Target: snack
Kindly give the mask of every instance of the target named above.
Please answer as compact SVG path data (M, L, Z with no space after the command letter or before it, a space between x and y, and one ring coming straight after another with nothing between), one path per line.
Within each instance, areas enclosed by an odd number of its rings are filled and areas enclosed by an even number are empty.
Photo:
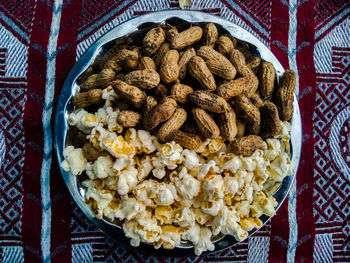
M197 255L214 249L213 241L217 235L233 235L239 242L247 237L249 231L262 226L261 215L273 216L277 203L272 195L281 183L284 177L292 174L289 143L290 123L293 111L293 94L295 87L295 74L288 69L280 81L279 87L275 87L276 74L272 64L252 54L249 45L227 35L222 35L215 24L210 23L201 27L196 25L183 29L168 25L159 25L145 32L141 40L130 37L116 40L110 50L81 76L81 93L76 94L72 100L75 108L68 118L69 125L79 131L80 144L67 145L61 167L77 176L86 189L85 200L97 217L115 223L119 221L132 246L138 246L141 242L151 244L156 248L172 249L184 242L191 242Z

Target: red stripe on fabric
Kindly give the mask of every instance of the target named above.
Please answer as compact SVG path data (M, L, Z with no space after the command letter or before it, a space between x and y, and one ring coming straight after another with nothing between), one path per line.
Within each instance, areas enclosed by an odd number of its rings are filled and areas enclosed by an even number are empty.
M258 29L247 19L235 10L226 0L222 0L223 3L236 15L241 19L250 27L251 27L253 31L259 35L260 37L266 41L268 41L269 40L265 38L267 37L261 33L259 29Z
M333 29L342 22L350 17L350 14L346 14L348 15L343 16L340 20L335 23L330 27L322 34L316 39L316 42L320 41L322 39Z
M304 189L297 194L297 203L298 240L305 240L296 246L295 262L313 262L313 254L315 234L315 225L313 212L314 160L314 149L315 141L313 135L313 117L315 108L316 90L316 75L313 56L315 40L314 41L315 29L315 24L314 17L309 15L314 12L314 1L309 1L298 7L297 14L297 24L298 22L296 45L298 46L305 42L311 43L297 52L296 57L297 67L299 70L299 94L305 94L299 100L299 105L302 118L303 138L306 134L309 139L303 140L302 151L297 177L297 189ZM311 93L304 93L303 91L312 87Z
M53 153L50 177L50 183L52 206L51 210L52 214L51 225L51 263L71 262L72 254L70 220L71 222L70 197L64 182L60 173L55 153ZM62 10L61 17L60 31L57 43L57 50L61 50L56 57L55 96L55 101L57 101L64 83L68 75L76 60L76 41L78 30L79 16L73 15L80 12L81 4L81 0L75 0L70 3ZM52 121L55 117L56 103L54 103L52 118Z
M106 24L117 17L120 14L124 12L131 6L136 2L138 1L136 0L134 0L125 6L120 10L113 16L111 17L102 24L98 26L98 27L91 31L83 37L84 38L79 39L79 43L83 41L93 34L101 28Z
M46 55L33 46L39 47L46 52L49 36L49 32L42 27L43 24L50 28L52 10L48 6L38 0L37 4L28 52L27 91L23 120L25 136L25 147L23 173L23 186L24 190L22 220L22 240L24 248L24 262L38 262L41 257L41 223L42 215L41 198L40 179L43 149L43 129L41 120L42 116L43 105L32 96L27 94L35 94L37 98L44 100L45 90ZM42 71L43 75L37 74Z
M7 10L5 6L0 5L0 11L4 13L12 22L22 30L26 32L27 30L28 29L24 27L16 17Z
M272 0L271 11L271 30L270 49L280 62L284 68L288 68L289 62L288 55L282 47L288 48L289 15L288 7L278 0ZM276 214L271 220L271 233L269 255L269 262L274 263L287 262L287 253L289 237L288 205L288 201L286 199L285 201Z
M18 40L25 44L28 44L28 41L20 35L14 30L6 23L3 21L1 17L0 18L0 25L4 26L7 30L11 32Z

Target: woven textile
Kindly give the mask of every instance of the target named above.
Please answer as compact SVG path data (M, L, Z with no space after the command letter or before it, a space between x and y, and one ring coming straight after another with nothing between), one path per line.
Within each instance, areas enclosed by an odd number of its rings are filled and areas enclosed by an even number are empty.
M1 0L0 5L0 230L0 262L212 262L350 262L350 45L350 2L346 0L264 0L260 1L204 0L193 0L191 8L223 17L245 28L269 47L284 67L293 69L297 74L297 92L302 118L303 140L301 160L296 180L288 197L276 215L268 224L249 239L231 248L207 256L175 259L148 256L108 238L89 222L72 201L61 177L53 151L52 121L55 111L56 102L63 84L74 63L94 41L116 25L133 17L152 11L179 8L179 2L174 0L104 0Z

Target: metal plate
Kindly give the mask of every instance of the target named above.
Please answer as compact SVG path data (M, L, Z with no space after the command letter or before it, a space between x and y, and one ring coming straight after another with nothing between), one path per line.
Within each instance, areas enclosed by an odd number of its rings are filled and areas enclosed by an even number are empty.
M110 45L112 40L133 33L141 32L138 30L148 28L154 24L168 23L174 25L182 23L204 23L211 22L216 24L220 32L225 32L240 40L250 43L255 49L255 53L260 56L263 60L271 62L275 67L278 78L283 74L284 70L280 63L267 47L253 35L242 28L226 20L219 17L196 11L182 10L173 10L171 11L160 11L140 16L120 24L97 40L84 54L77 62L73 68L64 84L59 100L56 112L54 133L55 137L55 146L57 157L59 164L64 160L63 153L65 146L69 144L67 135L68 129L67 119L69 114L73 109L70 99L79 91L79 87L76 82L78 78L94 60L103 54ZM77 181L77 177L66 171L60 168L64 180L74 200L85 215L105 233L114 239L124 244L129 245L129 241L125 236L121 227L104 220L100 220L95 218L92 212L84 202L84 190ZM275 192L274 196L278 203L276 210L280 207L287 195L294 180L298 166L301 152L301 138L302 134L300 113L296 97L294 97L294 112L292 121L291 140L291 156L294 175L284 178L280 188ZM160 249L156 250L152 246L143 244L137 249L153 255L172 256L176 257L189 256L195 256L192 246L185 243L181 246L171 250ZM215 243L215 251L211 252L207 251L202 254L207 254L224 249L238 243L234 237L228 236L220 237ZM263 215L260 219L265 223L271 218ZM258 230L255 229L249 232L249 237Z

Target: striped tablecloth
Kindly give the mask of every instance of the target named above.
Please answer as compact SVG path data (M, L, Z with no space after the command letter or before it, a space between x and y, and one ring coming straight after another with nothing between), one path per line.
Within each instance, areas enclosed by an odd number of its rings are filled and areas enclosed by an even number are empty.
M179 8L179 2L174 0L129 0L125 1L71 0L1 0L0 5L0 230L0 262L189 262L350 262L350 256L350 144L349 140L350 130L350 2L346 0L264 0L260 1L204 0L194 0L190 9L199 10L223 17L245 28L269 47L283 65L297 72L297 92L302 116L303 140L301 161L296 180L286 202L267 226L247 240L232 248L204 257L176 259L151 257L114 242L96 229L81 213L71 199L62 181L53 151L52 138L52 124L57 98L66 77L74 63L95 40L114 26L137 15L158 10Z

